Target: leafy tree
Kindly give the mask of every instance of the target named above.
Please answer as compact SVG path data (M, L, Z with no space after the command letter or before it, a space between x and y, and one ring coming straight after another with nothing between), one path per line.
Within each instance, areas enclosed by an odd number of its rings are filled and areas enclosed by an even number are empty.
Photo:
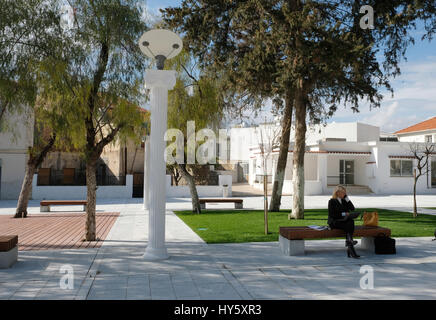
M430 167L431 155L435 153L436 148L436 144L428 142L426 143L409 143L410 154L416 163L416 168L413 168L413 177L414 181L413 186L413 216L414 218L418 217L416 196L417 190L417 183L420 177L426 175L430 172Z
M275 125L268 125L265 120L265 124L263 126L259 126L254 130L257 132L258 140L258 146L260 153L261 164L263 178L264 198L264 228L265 234L268 234L268 169L268 161L275 149L279 146L280 136L280 132Z
M178 71L178 77L174 89L169 92L168 107L168 127L181 130L184 135L184 147L183 161L169 166L170 170L176 168L178 174L180 174L188 184L190 190L193 208L193 212L197 213L201 213L200 205L194 177L198 164L187 164L188 132L187 126L189 121L194 121L196 130L206 128L215 129L216 133L223 116L223 106L216 79L196 68L198 61L186 51L182 50L181 54L174 59L167 62L167 67ZM196 148L199 144L195 142Z
M14 132L14 126L5 121L5 115L24 111L26 107L32 107L35 101L37 90L35 80L36 69L39 62L48 56L55 56L56 50L59 46L59 36L61 32L60 19L56 4L42 0L1 0L0 5L1 16L0 25L0 130Z
M315 123L333 115L339 105L350 105L354 111L358 111L361 100L366 98L371 108L379 107L382 96L380 92L383 88L392 91L388 79L400 73L399 64L407 47L413 40L409 33L417 18L425 18L431 21L429 26L434 26L434 5L432 1L382 1L371 1L364 3L358 0L345 2L340 1L258 0L240 2L184 0L179 8L168 8L163 11L165 21L185 34L186 43L201 57L203 64L223 69L234 75L242 87L247 85L243 78L256 81L260 87L266 83L283 95L289 90L295 113L295 144L293 152L293 176L294 184L292 216L296 218L304 218L304 165L306 122L308 117ZM371 5L375 13L375 29L361 29L362 15L360 11L363 5ZM377 55L379 50L383 51L384 61L379 62ZM265 82L265 76L274 80Z
M46 105L47 99L43 90L51 85L47 80L48 70L52 69L51 75L57 76L57 72L63 67L67 51L62 49L66 46L64 35L60 22L60 13L57 2L50 3L38 0L23 1L19 0L13 1L6 0L1 2L2 19L0 21L0 116L1 130L9 130L15 135L20 135L14 129L14 124L8 123L6 115L16 113L31 114L35 125L34 140L33 145L29 148L24 180L17 205L15 217L26 217L28 201L30 196L33 176L37 168L42 162L47 154L62 138L65 143L67 133L72 127L67 125L66 109L59 108L62 104L62 94L58 92L58 98L51 100L52 106Z
M77 118L76 128L73 139L73 144L82 145L86 164L87 204L86 241L96 241L96 227L95 218L97 182L96 177L97 163L105 146L119 138L128 137L137 138L137 132L142 129L144 115L137 106L142 102L143 95L140 89L142 85L142 74L145 68L145 58L140 51L137 42L141 35L147 28L143 18L143 11L141 1L103 0L70 0L69 3L74 10L74 25L68 32L72 41L68 49L70 57L67 64L52 87L56 91L59 87L70 91L68 104Z
M47 155L54 147L61 148L68 151L68 133L71 132L66 118L66 114L58 110L63 107L65 100L59 95L57 101L51 100L44 100L44 98L39 98L35 106L34 111L35 126L34 127L34 141L32 147L29 147L24 179L18 201L14 218L23 218L27 217L27 209L31 191L33 179L35 173L37 169L42 163Z
M271 22L264 13L256 9L257 4L252 1L236 3L226 2L209 2L201 4L194 1L183 2L182 8L167 8L164 12L164 19L169 25L188 31L186 41L188 46L198 55L205 66L220 78L221 91L225 93L227 111L234 116L241 116L244 110L251 109L256 112L264 107L267 99L272 99L274 106L273 111L282 115L281 141L271 202L270 210L279 211L284 177L288 154L293 105L293 89L290 83L285 86L280 85L277 81L277 76L282 70L280 58L274 51L269 49L272 39L269 31ZM213 35L209 36L204 30L194 30L197 28L211 28ZM210 47L210 41L219 41ZM229 37L232 41L225 39L227 31ZM201 22L201 27L196 24ZM188 8L190 4L194 5Z

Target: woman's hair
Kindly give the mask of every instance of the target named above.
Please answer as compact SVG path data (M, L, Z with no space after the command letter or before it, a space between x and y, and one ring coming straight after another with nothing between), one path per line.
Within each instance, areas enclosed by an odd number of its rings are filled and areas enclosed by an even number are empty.
M337 193L338 191L342 191L346 192L346 191L345 187L341 185L337 185L334 190L333 193L332 198L335 199L337 198Z

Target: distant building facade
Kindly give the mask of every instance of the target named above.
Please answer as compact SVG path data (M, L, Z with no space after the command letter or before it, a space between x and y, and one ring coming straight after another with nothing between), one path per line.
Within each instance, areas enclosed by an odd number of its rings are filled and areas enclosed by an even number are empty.
M337 184L347 185L351 193L400 194L411 194L413 186L413 171L417 163L410 154L410 143L436 143L436 117L430 119L391 134L382 132L378 127L357 122L349 123L332 123L325 125L309 126L306 137L305 172L305 195L330 194ZM260 146L261 138L271 138L271 132L279 132L280 124L273 123L256 127L235 127L228 131L228 164L207 165L208 175L215 177L219 186L218 175L231 176L231 183L246 182L255 187L263 189L263 158ZM33 146L34 130L34 118L30 112L7 115L9 121L14 123L15 129L13 133L6 132L0 133L0 199L18 199L25 170L29 147ZM127 181L134 186L127 192L133 197L143 197L144 143L115 141L104 148L97 169L97 181L99 186L126 186ZM79 153L56 151L50 152L38 170L34 186L85 186L85 162ZM427 175L419 179L418 186L418 194L436 194L436 154L431 154ZM292 153L295 132L292 128L288 158L284 181L283 194L292 194ZM278 156L279 146L277 146L266 159L268 182L273 183Z
M306 138L305 171L305 195L314 195L331 194L334 187L339 184L347 185L350 193L361 194L373 193L378 194L411 194L413 187L413 171L416 166L416 160L411 156L410 143L436 143L436 117L423 124L419 124L393 134L382 133L378 127L357 122L349 123L333 123L308 127ZM259 188L263 188L262 180L264 155L263 157L256 138L255 128L238 128L234 130L235 136L230 138L233 142L231 154L236 157L241 157L241 161L247 161L249 169L249 184ZM436 153L430 156L428 173L419 179L417 189L419 194L436 194ZM291 139L283 189L283 194L292 194L292 151L294 144L294 130L291 130ZM267 160L268 182L273 183L278 156L278 147ZM243 139L239 136L242 130L248 135Z
M25 171L26 163L28 159L28 148L33 146L33 125L34 121L33 114L28 110L24 109L22 113L6 113L4 116L9 123L14 123L12 131L0 131L0 199L17 199L20 193Z

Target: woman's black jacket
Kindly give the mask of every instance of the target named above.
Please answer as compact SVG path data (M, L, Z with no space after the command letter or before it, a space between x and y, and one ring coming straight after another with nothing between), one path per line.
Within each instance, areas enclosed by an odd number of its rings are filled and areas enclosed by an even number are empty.
M338 199L333 199L333 198L329 200L328 207L328 223L329 225L335 221L336 220L343 219L342 213L345 212L350 212L355 210L355 208L353 204L349 199L348 203L345 199L341 199L342 203L340 203Z

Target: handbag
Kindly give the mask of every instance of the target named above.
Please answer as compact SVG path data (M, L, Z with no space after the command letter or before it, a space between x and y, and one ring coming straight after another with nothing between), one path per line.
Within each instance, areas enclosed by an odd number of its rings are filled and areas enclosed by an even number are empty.
M396 250L395 243L396 245L396 240L387 236L383 234L374 238L375 252L377 254L396 254Z
M378 225L378 212L364 212L363 217L363 225L366 226L370 226L377 227Z

